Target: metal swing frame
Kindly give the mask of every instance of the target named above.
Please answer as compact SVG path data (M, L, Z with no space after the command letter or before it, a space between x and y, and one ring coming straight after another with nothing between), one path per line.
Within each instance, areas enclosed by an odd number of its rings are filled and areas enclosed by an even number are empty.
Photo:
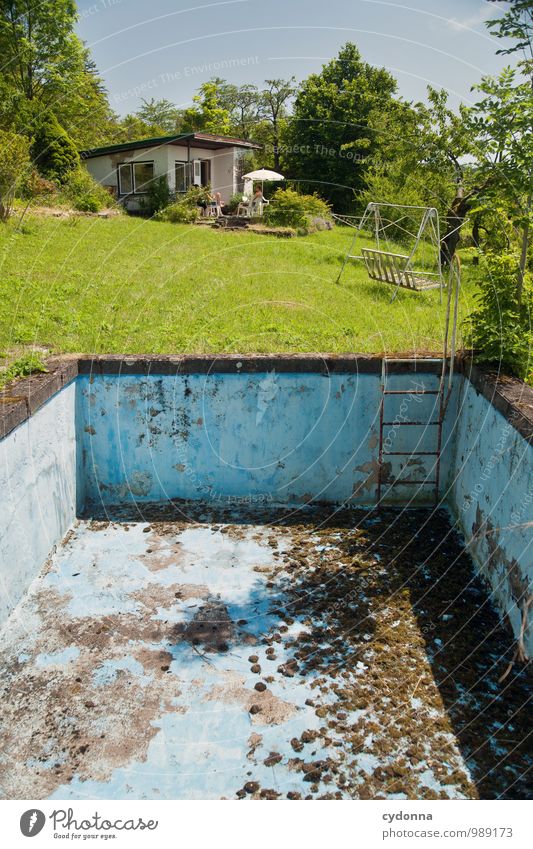
M439 216L436 208L380 202L371 202L367 206L357 228L336 281L338 284L349 259L362 260L371 279L397 286L392 299L396 297L399 287L415 291L424 291L430 289L439 289L442 299L442 290L446 287L442 266L440 249L441 245ZM427 271L414 268L414 258L421 240L426 232L429 232L431 243L435 246L437 271ZM381 245L384 241L388 248L386 230L393 226L398 227L415 240L409 254L395 253L389 250L383 250ZM376 248L362 248L360 256L354 253L356 243L363 229L368 228L368 223L373 220L372 230L375 236ZM410 216L409 211L422 213L416 235L401 226L401 222ZM399 219L385 223L381 212L383 208L400 210L404 213Z

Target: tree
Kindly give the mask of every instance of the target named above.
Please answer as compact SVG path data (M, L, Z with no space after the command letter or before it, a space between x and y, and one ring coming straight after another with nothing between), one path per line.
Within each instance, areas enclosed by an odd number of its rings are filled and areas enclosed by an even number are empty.
M324 66L320 74L313 74L302 83L296 95L293 114L286 132L286 148L283 154L283 161L291 179L298 180L306 191L318 190L339 209L349 209L354 195L364 189L367 167L363 159L373 153L373 143L369 128L369 119L372 113L389 108L396 86L394 78L384 69L375 68L362 60L355 44L347 43L336 58Z
M218 134L229 134L231 127L231 115L227 105L227 92L223 87L224 81L216 78L202 84L198 92L193 98L194 106L184 110L182 117L182 130L186 132L203 131Z
M179 109L167 99L156 100L152 98L150 101L142 100L142 107L136 111L135 116L155 135L162 135L176 133L180 114Z
M2 110L2 122L25 134L30 134L44 112L52 112L79 144L88 144L97 140L106 122L114 120L105 91L87 50L74 31L77 15L76 3L72 0L0 0L0 55L2 59L2 89L3 101L8 103L6 111Z
M523 62L530 64L533 59L532 45L533 41L533 9L531 0L489 0L494 3L505 3L507 8L501 17L490 19L486 23L492 34L499 38L509 38L514 40L515 44L498 50L497 54L507 55L517 53L523 54Z
M79 156L75 145L68 135L58 122L54 115L48 115L44 119L37 130L32 147L32 155L39 172L46 177L63 181L69 172L79 166Z
M459 242L461 229L468 214L476 207L478 212L483 199L487 198L497 176L497 166L493 159L483 161L488 166L481 168L477 159L482 149L476 138L476 130L467 107L461 106L458 115L449 109L447 92L428 87L428 103L407 104L397 101L386 114L373 115L372 128L378 139L368 179L368 190L362 195L365 200L389 200L399 203L407 203L436 206L444 223L444 233L441 243L441 260L444 266L451 262Z
M479 175L486 175L487 195L493 202L506 201L514 226L522 231L520 258L517 286L518 300L521 300L527 258L532 211L533 157L533 100L531 84L528 80L517 82L518 70L506 67L498 77L484 77L481 83L473 88L485 95L469 113L469 122L476 139L476 149Z
M288 113L288 103L295 93L295 77L291 77L288 81L278 78L265 80L266 88L261 91L260 113L269 126L273 151L273 162L275 171L280 169L280 137L285 126Z
M231 115L233 127L231 130L236 132L239 137L245 140L249 140L253 134L254 129L260 117L261 103L260 93L255 85L247 84L236 88L233 109Z
M528 81L529 89L528 114L531 120L531 105L533 97L533 9L531 0L491 0L491 2L506 2L506 11L501 17L486 21L487 25L492 34L499 38L508 38L513 40L514 44L498 50L496 54L517 54L521 56L517 65ZM518 281L519 301L522 293L529 246L533 200L533 189L531 159L531 155L526 169L529 179L526 192ZM523 94L528 94L525 87L518 95L520 99ZM527 136L531 142L531 131ZM531 153L531 143L528 151ZM530 130L532 124L530 119Z
M30 164L29 151L29 141L23 136L0 130L0 221L5 222L11 214L13 200L17 186Z

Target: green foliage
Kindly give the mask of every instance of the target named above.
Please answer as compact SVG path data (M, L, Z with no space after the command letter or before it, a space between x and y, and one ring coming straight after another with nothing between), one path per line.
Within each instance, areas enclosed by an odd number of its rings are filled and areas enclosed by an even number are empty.
M11 381L28 376L35 373L46 373L47 369L40 355L36 352L30 352L17 359L6 369L0 373L0 388L2 388Z
M489 0L493 2L505 2L506 10L501 16L486 22L492 34L497 37L513 39L516 43L511 46L498 50L496 54L505 54L520 53L525 55L526 59L521 61L531 60L531 51L533 28L533 21L531 9L531 0Z
M58 122L54 115L49 114L44 119L37 130L32 147L32 155L35 163L40 173L47 178L55 179L61 182L65 180L69 172L79 166L79 155L72 140Z
M339 210L351 209L353 201L353 191L360 192L364 186L367 167L365 159L373 154L375 146L369 123L372 113L389 110L396 85L394 78L384 69L375 68L363 61L355 44L347 43L336 58L324 66L320 74L311 74L301 85L296 96L293 115L283 139L282 167L291 179L299 180L302 190L317 190Z
M0 130L0 221L6 221L11 213L13 201L17 187L23 178L30 164L29 153L29 144L27 139L20 135Z
M210 189L203 187L191 186L185 194L179 199L160 211L154 216L156 220L174 223L193 223L197 220L199 213L199 203L208 200L210 196Z
M243 196L242 192L232 195L227 205L229 212L233 214L236 213L237 209L239 205L243 200Z
M29 135L36 131L44 112L52 113L80 147L96 145L112 130L114 120L103 84L96 71L87 49L75 33L77 7L74 0L10 0L0 4L0 55L2 59L2 71L0 83L0 115L1 127Z
M518 263L515 257L509 254L487 254L482 261L483 274L479 282L480 293L476 295L477 305L465 321L464 328L468 343L473 348L476 361L483 363L497 364L505 370L523 379L531 375L531 358L533 346L533 291L530 280L525 282L522 303L518 301L516 286Z
M180 116L179 110L173 103L166 99L156 100L152 98L148 101L142 98L142 107L136 111L136 115L146 126L153 136L160 136L169 135L175 133Z
M35 201L40 200L44 202L57 194L58 190L56 183L41 176L34 167L26 172L20 184L19 195L22 199Z
M327 220L331 220L331 210L328 204L316 194L308 195L298 193L291 189L278 189L269 205L265 207L263 218L266 223L273 226L284 226L307 230L313 218L319 218Z
M288 80L278 78L265 80L266 88L260 92L260 114L263 120L260 134L254 132L254 138L264 145L267 155L273 166L274 170L279 171L281 158L280 148L283 135L287 129L288 105L296 91L296 78L292 77Z
M200 131L225 135L229 135L231 128L231 118L229 109L225 101L224 80L213 79L206 82L201 85L198 92L193 98L194 106L183 112L182 127L185 132Z
M105 208L112 206L114 202L108 191L90 175L86 168L81 166L69 172L62 186L62 195L76 210L84 212L97 212Z
M169 206L172 196L166 175L162 175L150 183L146 197L142 202L143 209L150 215L154 215Z

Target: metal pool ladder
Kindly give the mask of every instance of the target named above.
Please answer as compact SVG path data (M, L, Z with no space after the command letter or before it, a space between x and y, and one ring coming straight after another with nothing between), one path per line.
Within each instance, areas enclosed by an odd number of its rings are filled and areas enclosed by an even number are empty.
M458 259L451 264L448 291L443 354L442 358L424 358L421 363L442 362L439 384L437 389L403 388L389 389L387 380L389 375L388 365L394 363L413 363L413 359L399 359L392 357L384 357L382 361L381 390L379 421L379 445L377 495L378 505L380 504L384 487L405 486L434 486L435 505L439 503L440 468L442 448L442 433L444 419L451 393L455 361L460 280L460 264ZM435 450L427 451L417 450L417 444L410 450L397 451L385 449L384 428L399 427L415 427L436 428L436 439ZM429 421L395 419L394 421L385 420L385 401L388 396L425 396L436 396L436 403L433 407ZM385 465L387 456L422 457L435 457L435 462L425 479L417 480L407 480L401 477L403 465L395 479L385 479ZM448 347L452 306L452 289L454 293L452 325L449 356Z

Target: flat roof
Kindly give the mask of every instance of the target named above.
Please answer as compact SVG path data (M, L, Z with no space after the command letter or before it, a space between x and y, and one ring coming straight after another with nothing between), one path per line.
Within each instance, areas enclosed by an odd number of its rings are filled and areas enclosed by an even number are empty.
M247 149L261 149L262 146L254 142L215 134L194 132L139 140L104 146L80 151L80 155L83 160L107 154L150 147L159 146L167 144L179 146L185 146L193 144L197 147L209 149L214 149L224 147L239 147Z

